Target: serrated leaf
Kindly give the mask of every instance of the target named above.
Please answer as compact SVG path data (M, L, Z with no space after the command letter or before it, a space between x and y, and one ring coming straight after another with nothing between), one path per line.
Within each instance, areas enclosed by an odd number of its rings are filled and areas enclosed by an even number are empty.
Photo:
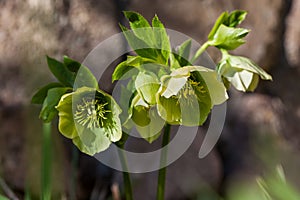
M124 80L132 77L138 73L138 71L135 67L128 65L127 61L124 61L117 65L117 66L114 71L112 75L112 80L113 82L117 80Z
M177 54L175 54L175 57L178 61L181 66L186 66L192 64L189 61L190 52L191 48L191 44L192 44L190 39L188 40L187 40L180 45L177 51Z
M228 12L223 12L218 18L215 23L208 36L208 39L211 40L215 37L214 36L221 24L223 24L223 22L227 19L228 15Z
M36 104L43 104L44 101L47 95L49 89L58 87L62 87L64 86L60 83L50 83L46 85L38 90L33 96L31 100L31 103Z
M170 66L172 70L175 69L177 69L181 67L180 63L179 62L176 57L177 56L173 53L171 53L170 58Z
M72 59L67 56L64 56L64 63L71 72L77 73L80 68L81 65L82 64Z
M98 82L97 80L90 70L85 66L81 65L81 66L77 73L76 78L74 85L74 90L75 90L82 87L88 87L98 89Z
M138 56L127 56L127 60L124 61L119 64L118 65L115 69L112 75L112 81L118 80L122 80L130 78L137 75L138 73L138 72L144 64L155 62L153 60L145 58Z
M140 94L141 96L148 104L153 105L157 102L156 101L155 96L160 86L159 80L157 78L155 74L151 73L140 72L136 78L135 83L135 87Z
M57 111L55 108L55 107L59 102L62 96L69 90L71 91L71 88L60 87L58 88L53 88L48 90L47 96L44 101L42 109L40 113L40 118L45 122L51 122L53 118L57 115Z
M48 66L53 75L64 85L68 87L73 87L74 82L75 78L75 74L70 71L69 70L64 64L52 58L47 56L47 60Z
M221 25L215 34L212 40L210 41L210 45L212 45L222 49L231 50L235 49L246 42L245 41L243 38L249 33L249 30L241 28L233 28L222 25Z
M153 47L155 40L154 34L149 23L148 22L143 16L136 12L130 11L124 11L124 14L125 16L129 21L130 26L135 35L140 39L149 45Z
M233 11L229 14L227 18L223 23L225 25L231 27L235 27L240 24L245 20L247 13L246 11L242 10L236 10L234 11Z
M169 37L164 26L157 16L156 14L152 20L152 23L155 41L156 47L159 49L162 56L164 62L161 64L167 64L170 55L171 49L170 40L169 42Z
M219 28L222 24L229 27L235 27L241 23L246 18L247 12L242 10L236 10L228 14L228 12L227 11L222 13L218 18L215 23L213 27L208 36L208 38L209 40L213 40L214 36Z
M154 47L152 46L150 46L142 40L136 36L135 37L134 32L129 30L124 26L120 24L121 29L127 41L131 47L139 56L147 58L154 60L156 60L158 56L157 50L152 48ZM151 28L150 29L151 31Z

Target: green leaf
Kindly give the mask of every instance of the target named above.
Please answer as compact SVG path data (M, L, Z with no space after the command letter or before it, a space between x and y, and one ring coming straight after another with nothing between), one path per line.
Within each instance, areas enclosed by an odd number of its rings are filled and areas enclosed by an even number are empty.
M212 45L222 49L231 50L235 49L246 42L245 41L243 38L249 33L249 30L241 28L234 28L228 27L224 25L221 25L215 34L213 39L210 41L210 45Z
M211 31L208 36L209 41L210 40L213 40L214 36L219 28L222 24L228 27L233 27L233 28L240 24L246 18L247 12L242 10L236 10L228 14L228 12L224 12L219 16L214 25Z
M85 66L81 65L81 66L77 73L76 78L74 85L74 90L76 90L78 88L84 87L88 87L98 89L98 82L97 80L90 70Z
M242 10L236 10L232 12L228 15L227 19L222 23L225 25L229 27L235 27L244 21L246 17L247 13L246 11Z
M127 60L124 61L119 64L118 65L114 71L112 75L112 81L118 80L122 80L130 78L138 74L138 70L140 70L142 65L149 63L156 62L152 60L138 56L127 56Z
M47 95L49 89L55 88L58 87L63 87L63 85L59 83L50 83L48 84L37 91L33 96L31 100L31 103L36 104L43 104L44 101Z
M131 47L136 53L142 57L148 58L154 60L156 60L158 56L157 50L153 48L155 47L152 45L147 44L146 42L136 36L133 31L128 30L126 27L120 24L120 27L126 39ZM152 29L150 28L146 29L143 29L142 33L147 34L146 32L151 31L152 33Z
M64 56L64 63L71 72L77 73L81 66L81 63L78 62L72 59L67 56Z
M228 17L228 12L223 12L218 18L215 23L210 33L209 32L208 38L209 40L213 40L214 36L221 24L223 24L223 23Z
M113 82L117 80L124 80L132 77L138 73L138 71L135 67L128 65L127 61L124 61L117 65L117 66L114 71L112 75L112 80Z
M191 48L191 39L187 40L183 43L182 43L178 49L177 54L175 54L175 57L178 61L181 66L186 66L192 64L189 61L190 52Z
M150 25L146 19L143 16L136 12L130 11L124 11L124 14L125 16L129 21L130 26L132 30L136 36L147 44L153 47L155 39L153 32Z
M171 53L170 58L170 63L171 69L177 69L181 67L181 66L177 58L176 59L176 54L175 53Z
M70 71L69 70L64 64L54 59L47 56L47 60L48 66L50 70L57 79L65 86L69 87L73 87L73 85L75 78L75 74Z
M157 78L155 74L151 73L140 72L136 78L135 83L135 87L140 94L141 96L148 104L153 105L157 102L156 101L155 96L160 86L159 80Z
M162 56L164 63L161 64L168 64L168 60L170 55L171 49L170 41L169 40L169 36L168 36L164 26L157 16L156 14L152 20L152 23L155 40L154 39L156 46L160 52L160 53Z
M66 88L61 87L57 88L53 88L48 90L47 96L44 101L42 109L40 113L40 118L45 122L51 122L54 117L56 116L57 112L57 111L55 108L55 107L59 102L61 98L68 90L73 90L70 88Z
M129 21L132 29L142 28L146 28L151 26L150 25L148 22L143 16L136 12L130 11L123 11L123 12L125 16Z

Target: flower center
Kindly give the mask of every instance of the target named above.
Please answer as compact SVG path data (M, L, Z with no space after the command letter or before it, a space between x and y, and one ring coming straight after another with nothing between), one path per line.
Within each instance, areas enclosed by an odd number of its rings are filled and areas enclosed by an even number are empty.
M107 119L106 114L112 111L108 110L105 110L105 107L108 103L101 104L98 100L93 99L89 100L88 100L84 98L83 99L82 103L77 105L75 113L74 118L80 125L85 126L88 128L99 128L104 126L104 120L106 120Z
M179 92L178 97L181 98L188 98L195 95L195 90L196 90L201 93L205 93L204 87L201 85L200 84L200 83L190 79L188 79L188 80L181 90Z

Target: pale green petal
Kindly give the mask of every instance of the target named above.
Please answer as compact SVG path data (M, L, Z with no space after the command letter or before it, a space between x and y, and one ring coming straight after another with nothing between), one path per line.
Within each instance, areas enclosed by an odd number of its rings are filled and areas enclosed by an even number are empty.
M228 95L226 91L226 89L223 83L219 81L217 77L217 73L214 71L210 72L200 72L200 73L206 84L208 88L211 99L213 105L217 105L221 104L227 100L228 99Z
M140 135L146 140L150 143L151 143L155 140L160 136L160 131L163 129L165 122L158 114L157 112L157 108L155 107L151 107L149 110L148 108L147 117L149 120L149 122L144 126L140 126L136 124L136 128Z
M227 78L230 83L231 81L231 83L237 90L245 92L248 89L246 88L245 88L241 79L238 72L237 72L232 76L234 77L229 77Z
M253 92L256 88L259 82L259 76L256 74L254 74L252 81L248 88L248 92L249 91Z
M272 80L272 76L271 76L267 73L261 68L257 65L251 60L247 58L240 56L228 56L228 61L232 67L234 67L242 69L255 73L257 73L262 79L267 80Z
M108 138L104 135L103 134L99 134L92 143L84 143L81 137L77 137L73 139L73 142L82 152L92 156L97 153L105 150L109 147L111 143Z
M222 103L226 101L228 99L228 95L227 94L226 89L223 83L219 81L217 77L217 73L213 70L206 68L202 66L185 66L187 67L182 67L187 69L191 72L198 71L201 75L201 76L204 80L207 87L208 88L211 99L213 105L217 105Z
M58 112L59 119L59 123L58 127L60 132L61 133L66 137L71 139L77 137L78 135L73 118L72 107L72 94L74 93L71 93L63 95L59 103L56 107L59 113Z
M177 98L172 98L174 97L167 98L160 96L158 96L158 102L157 106L159 115L166 121L170 124L177 124L177 125L181 123L181 111L179 103Z
M254 74L251 72L244 70L238 73L238 74L240 77L245 88L248 89L252 82Z
M256 88L258 81L258 77L257 75L245 70L241 70L243 71L236 72L233 77L228 77L228 79L231 83L237 90L245 92L248 91L252 91Z
M160 86L159 81L156 76L155 74L151 73L146 74L145 72L140 72L136 78L135 82L135 86L138 91L145 101L151 105L154 105L156 102L155 95L157 92Z
M186 82L188 78L187 76L181 76L176 77L167 76L169 77L164 77L164 84L161 86L164 87L164 92L160 95L166 98L169 98L174 95L177 95L178 93L186 83Z

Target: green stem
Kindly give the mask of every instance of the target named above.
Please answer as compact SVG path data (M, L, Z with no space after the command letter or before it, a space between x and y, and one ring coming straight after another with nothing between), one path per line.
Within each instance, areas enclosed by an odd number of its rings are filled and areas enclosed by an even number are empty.
M159 171L158 177L157 194L156 199L158 200L162 200L164 199L165 185L166 172L167 154L167 148L164 148L161 153L160 166L161 167ZM171 126L168 124L166 124L164 129L162 145L162 148L166 146L169 142L170 138L170 130Z
M206 49L210 46L209 41L208 41L204 43L197 51L191 60L191 63L194 63Z
M123 174L123 178L125 194L125 199L128 200L133 200L132 188L131 184L130 175L128 172L128 168L126 158L126 156L123 150L124 148L124 143L117 143L117 146L121 149L118 149L119 156L123 171L122 174Z
M71 170L71 179L69 187L70 195L70 200L75 200L76 198L76 188L77 178L76 173L78 169L78 165L79 153L77 148L73 145L72 148L72 153Z
M42 149L43 147L42 154L42 172L41 176L42 180L42 192L41 196L43 200L50 200L51 198L51 173L52 161L51 150L52 152L51 145L51 123L43 123L43 138Z

